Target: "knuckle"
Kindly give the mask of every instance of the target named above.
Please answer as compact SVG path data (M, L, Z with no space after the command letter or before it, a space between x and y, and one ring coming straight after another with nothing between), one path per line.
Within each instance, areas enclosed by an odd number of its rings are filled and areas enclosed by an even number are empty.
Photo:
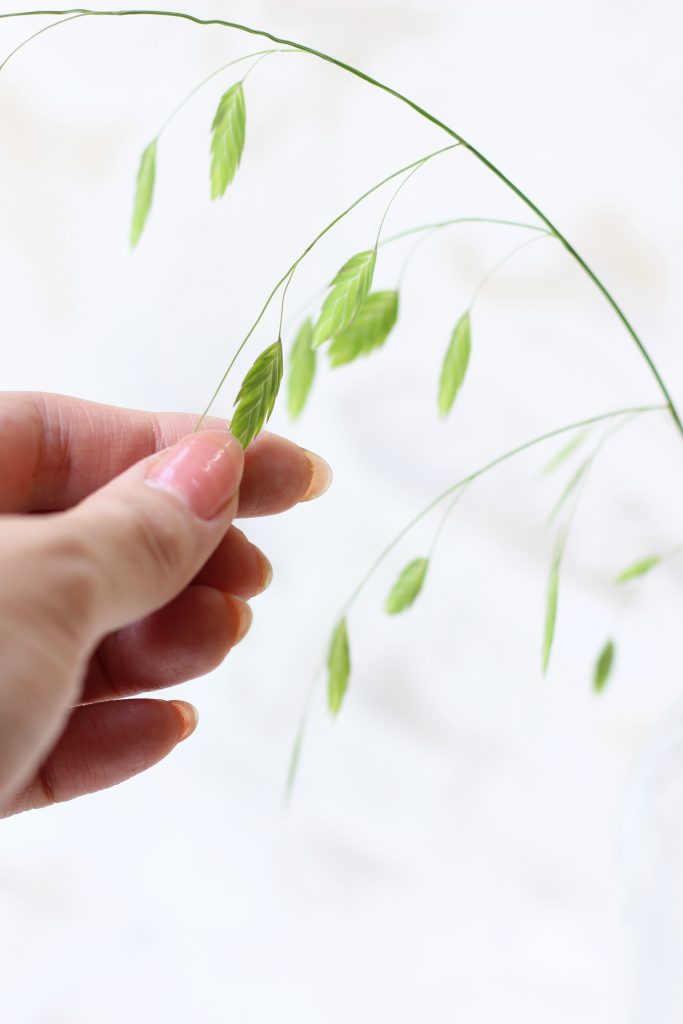
M147 570L152 573L154 579L161 587L167 581L176 579L188 563L190 546L187 533L176 516L166 512L139 510L131 524L131 557L139 561L141 556L145 561Z
M47 549L44 553L44 564L51 579L47 592L52 595L52 616L67 634L82 636L83 632L88 632L93 621L97 605L99 586L94 559L85 535L71 530L60 530L52 533L48 540Z

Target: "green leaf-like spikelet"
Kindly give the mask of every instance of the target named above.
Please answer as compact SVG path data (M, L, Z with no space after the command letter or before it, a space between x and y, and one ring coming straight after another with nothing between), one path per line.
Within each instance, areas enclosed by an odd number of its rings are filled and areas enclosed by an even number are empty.
M559 449L549 460L542 469L540 475L543 476L550 475L570 457L584 442L591 434L590 428L586 428L578 433L568 442Z
M398 292L393 290L370 292L351 324L334 336L328 350L331 365L335 367L352 361L361 355L366 355L383 345L396 322L398 314Z
M346 328L355 318L370 291L376 260L376 249L361 252L350 258L339 271L331 283L331 289L324 301L320 316L314 328L313 347L317 348Z
M152 203L154 189L156 168L157 139L154 139L145 149L142 154L137 175L133 213L130 234L130 243L133 248L137 245L143 231Z
M304 719L301 723L296 735L290 758L285 787L285 799L288 803L292 794L297 775L304 740L305 728L306 723Z
M390 591L385 602L385 609L388 614L397 614L409 608L414 602L420 593L423 587L429 563L427 558L421 557L412 561L402 570Z
M335 715L339 712L347 689L351 666L346 618L342 618L336 626L332 634L328 655L328 703L330 711Z
M557 616L559 589L559 575L566 537L566 533L563 532L558 540L553 556L548 582L547 591L542 663L544 675L547 672L554 640Z
M458 392L463 383L469 362L471 346L471 325L469 312L465 312L459 319L453 331L450 343L445 356L440 376L438 398L438 406L441 416L445 416L449 413Z
M315 376L317 353L312 349L313 327L311 320L307 319L300 328L291 350L289 363L288 386L288 407L291 418L296 419L302 412Z
M585 460L579 465L569 480L552 510L546 521L546 525L549 525L555 521L564 506L582 480L585 474L589 468L592 460L590 458Z
M602 692L608 682L614 662L615 648L613 641L609 640L605 645L601 651L596 662L594 671L593 684L594 691L598 693Z
M245 449L256 437L272 413L281 382L283 369L282 345L280 339L270 346L259 355L245 377L235 402L236 407L231 423L231 432Z
M648 573L661 562L661 556L651 556L642 559L629 566L620 573L616 578L615 582L621 584L643 576Z
M246 112L243 88L241 82L234 85L224 93L219 103L211 128L211 160L210 175L212 200L222 196L233 179L240 162L245 142L246 120Z

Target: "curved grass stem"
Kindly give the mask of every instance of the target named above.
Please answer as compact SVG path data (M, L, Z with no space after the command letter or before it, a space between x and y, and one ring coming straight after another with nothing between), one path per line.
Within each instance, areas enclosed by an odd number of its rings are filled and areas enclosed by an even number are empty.
M538 235L521 243L511 250L494 265L477 284L473 293L467 310L471 312L484 288L503 266L507 264L514 256L532 244L536 243L550 237L555 237L549 232L542 235Z
M446 488L431 501L398 532L379 554L343 605L339 617L346 615L378 568L410 531L445 500L461 491L486 473L527 450L553 438L572 431L579 430L600 422L620 417L628 417L640 414L667 410L669 405L661 404L626 408L604 413L554 429L521 444L500 455Z
M395 190L388 203L381 218L378 228L374 248L376 252L380 244L381 234L387 217L390 210L399 194L409 181L424 165L432 157L428 157L422 162L418 164L409 172L406 175Z
M321 239L338 223L363 201L390 181L415 167L422 165L426 160L456 148L456 144L451 144L413 162L392 173L370 188L355 200L322 229L306 247L301 254L288 268L272 289L258 315L235 352L213 393L195 428L199 429L203 421L212 407L235 363L262 319L275 295L283 284L287 289L294 273L301 262ZM284 311L284 296L282 297L280 324Z
M444 490L403 527L377 557L343 606L336 620L346 616L372 577L388 556L416 525L440 504L451 498L434 531L428 557L430 561L451 514L471 484L490 470L531 448L563 434L575 431L583 431L596 424L618 419L618 423L604 435L591 457L591 464L610 436L637 415L645 413L669 410L667 405L624 408L601 414L556 428L521 444L492 460ZM325 671L322 664L309 684L290 759L285 784L285 804L289 803L293 790L313 699L319 680ZM565 545L569 528L578 504L578 494L560 537L560 558Z
M683 423L672 397L651 355L623 310L606 286L576 249L537 204L498 167L471 143L442 120L399 91L350 64L314 47L241 23L218 18L202 18L185 12L164 10L138 9L99 11L86 8L42 9L0 14L0 19L41 16L59 17L80 15L98 17L162 17L186 21L199 26L216 26L267 39L279 46L300 50L344 71L401 102L427 121L462 145L526 205L560 241L566 250L601 293L619 319L646 362L664 398L677 429L683 438Z
M552 238L551 233L544 227L527 223L503 219L486 217L460 217L412 227L380 240L378 248L382 248L395 242L419 233L423 235L411 249L405 259L399 275L398 290L400 290L408 265L417 249L423 243L429 240L436 232L449 226L470 223L478 223L508 226L537 231ZM295 321L327 290L327 286L318 289L296 308L288 317L288 323Z
M257 58L254 63L247 71L242 79L243 83L251 72L260 61L275 53L299 53L300 51L280 48L257 51L239 57L232 60L215 70L196 85L181 101L168 116L156 135L158 139L168 126L192 98L206 85L221 73L231 67L250 59Z
M452 499L448 504L434 532L430 546L428 555L428 559L430 563L434 555L442 534L452 513L469 487L469 483L463 485L455 494Z
M71 21L87 16L85 13L76 13L66 17L62 18L43 27L26 38L11 51L3 60L0 64L0 71L2 71L11 59L26 46L38 37L54 28Z
M418 233L423 234L413 245L405 258L399 274L397 289L401 289L408 270L418 250L437 233L447 227L467 223L483 223L497 225L503 225L532 230L538 233L537 237L554 237L552 233L542 226L496 218L474 217L459 217L430 224L417 226L398 233L384 240L380 245L386 245ZM498 269L497 265L487 276L491 276ZM486 281L481 281L478 287L479 291ZM475 294L470 304L470 310L474 302Z
M552 522L573 495L573 501L558 534L552 561L549 579L549 594L553 585L551 581L554 579L554 601L551 607L547 607L542 654L542 667L544 676L548 671L555 633L557 613L557 604L559 591L560 573L569 536L589 475L596 460L610 439L633 420L637 413L631 413L625 415L606 429L592 453L579 467L570 480L550 515L548 523Z
M501 218L470 216L463 216L416 226L406 229L387 237L380 241L379 248L415 234L425 232L434 232L453 225L472 223L478 223L508 226L536 231L548 235L554 234L548 229L540 225Z
M385 209L380 221L374 246L375 254L380 243L381 232L388 213L398 195L411 177L433 158L447 150L438 150L428 155L413 165L393 193ZM294 275L299 264L310 249L309 248L291 268L287 276L282 294L281 301L278 335L281 339L284 314L285 300ZM454 146L450 146L446 149L457 148ZM318 241L317 237L313 244Z

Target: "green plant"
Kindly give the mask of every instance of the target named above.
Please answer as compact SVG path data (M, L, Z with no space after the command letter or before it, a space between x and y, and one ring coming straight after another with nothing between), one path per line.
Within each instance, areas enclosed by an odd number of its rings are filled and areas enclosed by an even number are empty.
M489 279L524 247L545 240L559 244L606 300L642 357L662 394L662 404L609 411L553 429L510 450L445 488L394 537L370 567L342 607L333 630L327 656L328 705L334 715L340 710L350 680L351 660L348 623L349 613L368 582L390 553L420 521L439 508L444 510L435 528L430 552L412 557L388 591L385 610L392 615L406 612L420 596L443 527L467 488L485 473L525 450L567 433L571 438L545 467L546 474L559 470L583 445L594 445L569 478L548 520L559 525L549 576L541 661L544 672L549 668L557 621L562 560L572 522L591 466L613 433L644 413L665 412L683 438L683 422L650 353L610 291L565 236L542 210L481 152L455 130L403 94L341 60L306 45L249 26L220 19L203 19L184 12L149 10L99 11L76 8L64 10L42 10L2 14L0 19L45 16L59 19L41 27L10 53L0 67L38 35L78 18L170 17L205 27L212 26L269 40L273 47L244 54L215 70L195 87L170 114L141 154L130 231L131 246L138 245L147 226L153 203L159 139L187 100L225 70L245 62L248 70L221 95L210 131L209 193L214 200L223 196L238 170L247 137L246 79L261 62L274 55L305 55L322 60L395 98L448 137L448 144L416 159L381 179L340 212L318 233L275 283L247 334L238 347L205 408L202 420L213 406L240 355L278 293L281 299L277 339L258 355L237 392L231 430L246 447L260 431L272 413L283 376L283 319L288 292L300 264L329 231L369 196L396 181L370 246L352 254L329 284L317 318L303 319L287 357L287 400L291 417L300 416L314 383L319 352L325 350L332 367L341 367L381 350L398 321L402 275L396 289L372 291L374 271L383 248L413 234L421 242L454 225L469 222L487 223L529 232L530 237L516 246L483 278L455 324L444 355L436 391L437 413L448 417L466 378L473 342L473 309ZM430 161L451 156L457 150L471 156L518 198L535 219L530 222L481 217L461 217L413 227L389 237L382 237L386 216L405 184ZM616 656L613 640L609 640L598 655L592 676L595 692L604 690ZM642 559L621 572L616 581L622 585L651 571L675 551ZM300 750L306 717L304 713L289 774L292 780ZM602 424L608 428L593 442L594 430Z

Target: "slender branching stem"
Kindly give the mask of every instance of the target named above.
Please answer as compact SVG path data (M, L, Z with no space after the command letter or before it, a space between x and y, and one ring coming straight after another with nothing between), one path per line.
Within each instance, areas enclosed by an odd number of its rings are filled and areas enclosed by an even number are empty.
M405 536L435 508L449 499L449 503L436 528L431 547L432 552L454 506L471 483L499 465L532 447L567 432L584 429L596 423L617 418L623 423L637 414L667 410L682 437L683 422L667 386L646 346L612 293L567 238L533 200L484 154L445 122L399 91L344 61L316 48L241 23L218 18L202 18L187 12L143 9L100 11L84 8L71 8L62 10L44 9L0 14L0 19L47 16L61 19L40 29L17 46L0 65L0 71L14 55L35 38L61 24L84 17L161 17L180 20L200 26L218 26L268 40L278 49L258 51L224 65L205 79L183 100L162 125L159 135L195 93L220 72L242 60L256 58L244 77L243 82L259 62L274 52L295 52L309 54L349 74L399 101L453 140L452 144L388 176L357 199L320 232L274 286L254 323L236 351L198 423L198 428L213 404L234 364L266 312L274 296L283 285L280 310L280 335L287 292L298 266L320 239L369 195L397 176L405 175L386 207L378 229L375 247L418 232L432 233L451 223L474 221L508 224L540 232L537 238L524 242L493 267L477 286L470 304L471 309L482 289L499 268L518 251L544 236L554 236L605 299L637 348L653 376L666 404L635 407L605 413L551 430L504 453L442 491L396 534L375 560L347 600L341 614L346 614L377 569ZM514 221L497 221L492 218L462 218L407 230L380 242L381 232L393 201L412 175L432 157L455 146L462 146L524 204L539 220L541 224L525 224ZM584 473L561 536L559 558L586 478ZM297 738L288 784L291 788L303 737L305 717ZM613 432L609 430L586 465L591 465L606 439Z
M413 243L405 257L399 271L396 287L397 292L401 292L403 288L406 276L419 250L423 248L440 229L438 228L432 228L432 229L422 233Z
M480 217L459 217L406 229L381 241L380 246L390 244L418 233L422 235L411 248L403 263L399 276L397 288L401 289L408 269L418 250L438 232L450 226L468 223L479 223L508 226L535 231L539 237L554 237L550 231L544 227L537 225L503 219ZM479 287L483 286L483 281Z
M537 204L498 167L471 143L446 123L401 92L348 63L314 47L242 23L216 18L202 18L185 12L164 10L138 9L100 11L83 8L43 9L0 14L0 19L41 16L56 17L83 15L98 17L162 17L189 22L199 26L216 26L267 39L278 46L300 50L344 71L399 101L464 147L524 203L560 241L566 250L601 293L623 325L647 364L666 402L677 429L683 438L683 423L670 393L648 350L619 304L606 286L576 249Z
M454 495L448 504L439 521L433 535L429 550L428 559L430 564L434 556L438 543L452 513L464 495L469 485L465 483Z
M623 417L604 431L590 455L579 465L546 519L546 526L550 526L557 518L572 493L578 489L579 493L583 490L587 478L600 454L610 439L621 430L630 424L638 414L634 413ZM591 428L589 427L580 432L576 437L577 447L582 437L586 437ZM559 457L566 457L573 452L571 447L567 446ZM547 474L552 467L552 462L541 471L541 475Z
M412 529L444 501L493 469L523 452L548 440L569 432L582 429L597 423L615 418L668 410L668 405L662 404L625 408L601 414L553 429L521 444L498 456L446 488L431 501L399 531L377 557L344 604L340 617L348 612L380 565Z
M77 13L60 19L45 26L30 35L14 48L4 59L0 64L0 71L3 70L11 59L26 46L41 35L61 25L74 20L85 17L86 13Z
M281 298L280 309L278 333L278 337L281 339L282 335L285 305L286 296L295 272L296 265L291 271L286 281L283 289Z
M169 115L163 123L157 134L158 138L192 98L211 81L220 74L231 67L250 59L257 58L252 66L247 71L242 80L243 83L258 63L266 57L278 53L297 53L301 51L282 49L270 49L250 53L232 60L215 70L196 85L182 100Z
M247 70L242 79L242 83L243 85L259 64L267 57L275 53L302 54L301 50L290 48L278 48L268 51L264 51Z
M380 222L374 246L375 253L380 243L381 232L388 213L398 195L409 179L435 156L454 147L450 146L445 150L440 150L428 155L412 166L392 195L385 209ZM287 277L283 290L281 299L278 335L281 339L284 315L285 299L298 265L310 249L309 247L293 265ZM313 244L318 241L317 237Z
M591 457L591 462L597 455L610 435L636 415L659 411L668 411L668 405L657 405L626 408L601 414L556 428L523 443L492 460L452 485L438 495L399 531L374 561L353 591L336 619L346 616L370 580L388 556L416 525L444 501L451 499L438 523L432 539L428 557L430 561L450 515L471 484L477 479L496 467L529 449L563 434L576 431L584 431L596 424L613 420L620 420L611 431L607 431ZM325 669L322 664L309 684L288 768L285 789L285 804L290 801L297 772L313 698L319 681ZM559 548L560 558L566 542L568 531L578 505L578 494L560 537Z
M408 237L418 234L423 236L409 252L400 271L398 289L400 290L409 263L418 247L438 231L450 226L471 223L509 226L524 229L532 230L551 237L551 233L543 226L497 218L479 217L458 217L433 223L414 226L380 240L378 248L382 248ZM288 317L288 322L294 321L309 308L312 303L320 298L328 286L318 289L296 308Z
M624 416L611 424L603 434L590 457L585 461L574 476L551 514L550 521L556 516L574 489L575 492L570 509L559 531L552 560L551 577L559 581L559 576L569 537L590 472L598 456L610 439L619 431L631 423L637 413L632 413ZM556 600L553 615L553 622L549 641L547 631L543 650L542 665L544 676L547 672L553 644L554 624L557 607Z
M271 290L256 319L235 352L230 362L213 393L195 428L197 431L213 405L236 361L248 342L256 328L262 319L275 295L283 284L289 285L293 275L299 265L321 239L338 223L363 201L390 181L417 166L424 164L426 160L456 148L458 144L451 144L408 164L384 178L365 192L339 214L321 230L286 271ZM281 307L281 319L284 311L284 303Z
M422 168L429 158L426 158L423 162L414 167L404 178L395 190L386 206L380 221L378 228L374 248L376 252L380 244L381 234L387 217L390 210L399 194L413 175Z
M385 238L380 241L379 248L418 233L437 231L453 225L472 223L478 223L508 226L531 230L548 235L554 234L546 228L540 225L499 218L468 216L464 216L416 226L401 231Z
M468 311L471 312L484 288L503 266L507 264L514 256L531 245L552 236L549 232L544 234L540 234L526 240L511 250L492 267L478 283L473 293L469 304Z

